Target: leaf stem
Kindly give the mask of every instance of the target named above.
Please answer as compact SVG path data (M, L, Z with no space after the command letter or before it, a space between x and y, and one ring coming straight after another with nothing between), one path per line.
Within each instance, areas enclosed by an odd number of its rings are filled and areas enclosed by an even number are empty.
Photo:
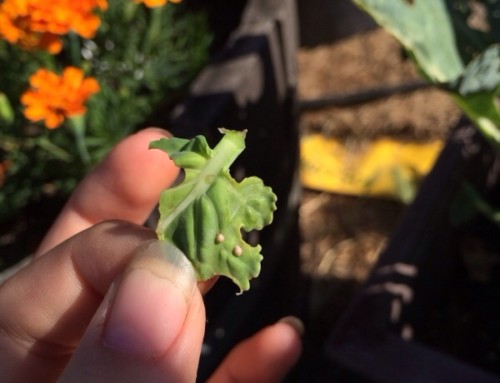
M75 136L75 140L78 152L81 159L84 165L89 166L91 162L91 160L86 143L85 136L85 120L83 115L79 115L81 116L76 116L69 119L69 123Z
M52 142L46 137L40 137L36 142L39 147L45 150L55 157L56 158L64 162L69 163L71 162L72 158L71 154L62 148L58 146Z
M80 66L81 62L81 46L79 38L74 31L69 33L70 47L70 53L71 61L74 66Z
M150 16L149 27L147 31L146 36L143 47L143 52L146 56L150 54L153 48L157 42L158 37L161 31L161 24L162 14L163 10L159 7L148 10L150 11Z

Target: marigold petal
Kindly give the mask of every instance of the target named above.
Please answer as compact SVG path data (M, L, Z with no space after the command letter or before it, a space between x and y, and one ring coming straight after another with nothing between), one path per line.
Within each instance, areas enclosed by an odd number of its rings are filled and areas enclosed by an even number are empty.
M86 94L91 95L100 91L100 86L97 80L93 78L87 78L83 81L82 85L82 89Z
M91 77L85 77L83 72L80 68L69 66L64 69L61 75L52 72L42 68L36 71L29 79L31 88L24 93L21 98L21 102L26 106L24 113L27 118L34 121L45 120L45 125L51 129L60 125L66 117L80 115L86 113L85 103L91 95L99 91L100 87L96 79Z
M32 121L39 121L45 119L48 114L50 114L50 110L48 109L43 105L38 104L34 104L27 107L23 112L26 118Z
M21 102L23 105L27 105L31 103L36 100L36 97L34 93L35 92L27 91L21 96Z
M50 113L46 116L45 121L45 126L49 129L54 129L58 127L64 122L65 118L63 115L56 113Z
M42 68L37 70L34 74L30 76L29 81L31 87L36 89L41 87L50 88L55 85L58 81L58 76L54 73Z
M65 68L62 75L62 82L67 86L71 88L79 88L82 84L82 80L83 82L84 75L82 70L76 67L71 66L66 68Z
M136 3L142 3L146 6L150 8L159 7L165 5L167 2L167 0L135 0Z
M25 49L44 49L52 53L58 53L62 47L62 43L54 37L46 38L45 34L59 36L73 31L86 39L93 37L100 24L100 18L93 12L97 9L105 10L108 6L107 0L81 0L77 1L65 0L54 0L50 1L42 0L0 0L0 36L10 42L18 44Z
M94 37L96 32L99 27L101 23L100 18L94 15L88 15L87 17L81 18L75 18L72 29L78 34L83 37L89 39Z

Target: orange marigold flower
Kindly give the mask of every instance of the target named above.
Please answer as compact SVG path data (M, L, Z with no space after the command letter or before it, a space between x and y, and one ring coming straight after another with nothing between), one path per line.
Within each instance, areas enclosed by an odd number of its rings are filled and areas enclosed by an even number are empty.
M29 80L31 88L24 93L21 98L21 102L26 106L24 113L25 117L32 121L38 121L45 120L45 126L50 129L57 128L66 118L84 114L86 112L85 103L90 96L99 91L100 87L97 81L92 77L85 78L82 70L75 67L66 67L61 76L45 69L40 69L30 76Z
M58 53L62 48L61 36L72 31L85 38L92 38L100 24L100 18L93 12L97 9L105 10L108 4L106 0L16 0L5 0L0 2L0 36L11 43L18 44L25 49L44 49L52 53Z
M168 2L175 3L179 3L183 0L135 0L136 3L142 3L146 5L146 6L150 8L159 7L164 5Z

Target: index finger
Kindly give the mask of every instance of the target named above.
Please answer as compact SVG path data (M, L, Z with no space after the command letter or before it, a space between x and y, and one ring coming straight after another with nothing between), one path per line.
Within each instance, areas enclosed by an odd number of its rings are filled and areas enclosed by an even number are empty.
M160 129L150 128L141 131L123 140L109 153L105 160L92 171L78 186L37 250L36 254L40 255L77 233L82 231L93 225L106 220L115 219L123 220L138 224L143 224L156 204L162 190L170 186L178 176L179 170L165 153L155 150L148 150L149 143L160 138L169 136L168 132Z

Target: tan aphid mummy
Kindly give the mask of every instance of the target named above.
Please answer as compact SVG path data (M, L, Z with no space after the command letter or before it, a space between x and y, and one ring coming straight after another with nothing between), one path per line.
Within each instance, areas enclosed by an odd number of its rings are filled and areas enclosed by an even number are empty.
M236 257L240 257L242 255L243 251L243 249L238 245L236 245L233 249L233 255L238 256Z
M222 243L225 239L224 235L222 233L218 233L215 238L215 242L218 244Z

